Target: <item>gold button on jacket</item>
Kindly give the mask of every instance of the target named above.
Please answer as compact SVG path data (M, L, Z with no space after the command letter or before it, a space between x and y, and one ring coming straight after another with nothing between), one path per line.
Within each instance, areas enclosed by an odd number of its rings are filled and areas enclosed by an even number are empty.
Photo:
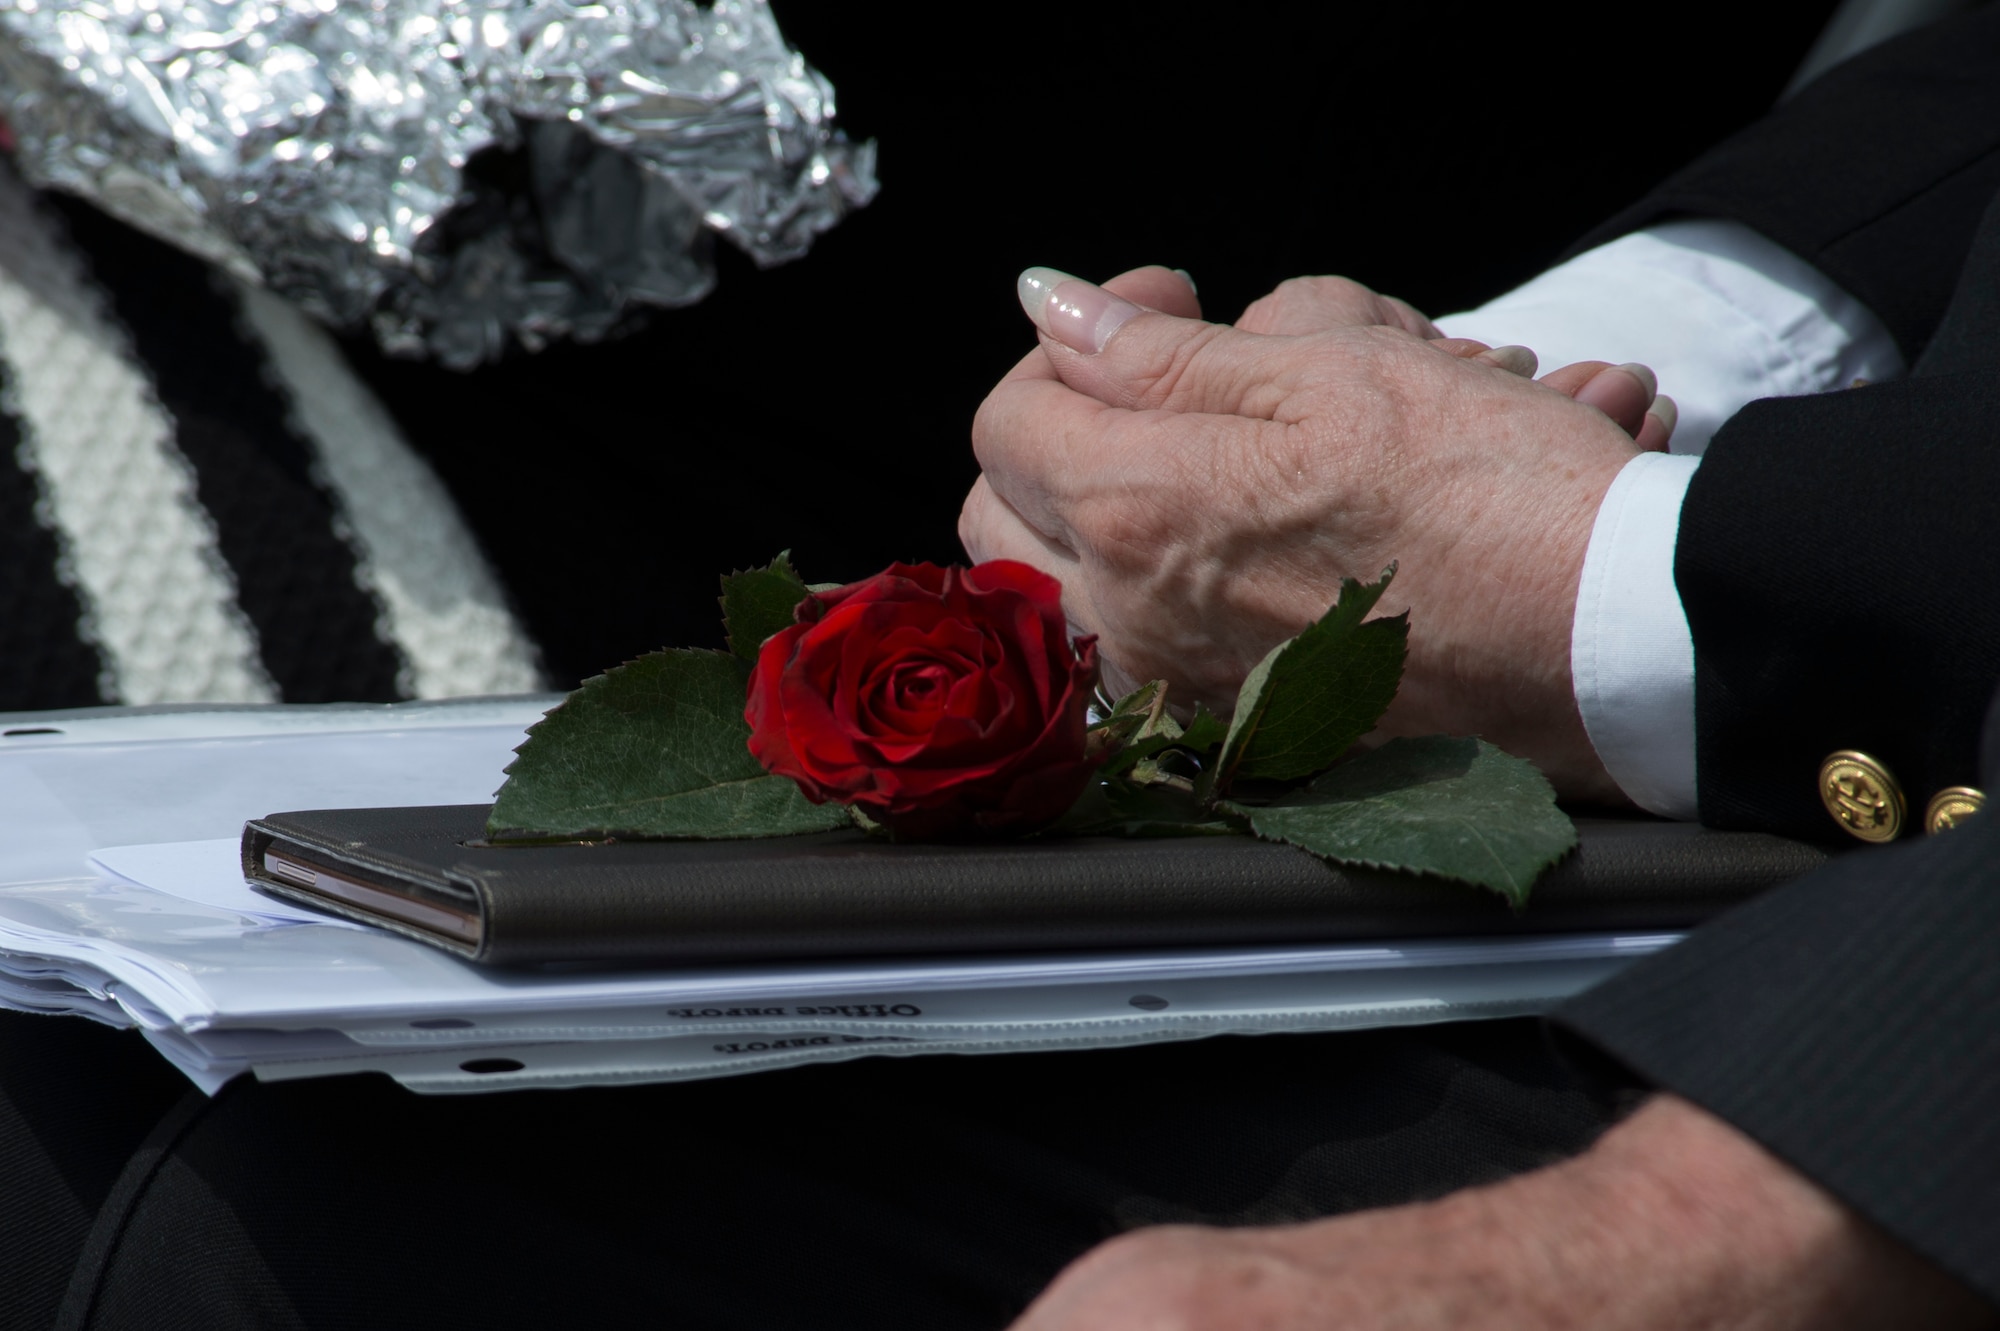
M1932 834L1952 829L1982 808L1986 798L1982 791L1968 786L1945 787L1932 797L1927 806L1924 817L1925 831Z
M1902 831L1907 818L1907 802L1899 784L1884 765L1866 753L1844 749L1829 755L1820 766L1818 780L1820 798L1831 816L1848 833L1867 842L1893 841Z

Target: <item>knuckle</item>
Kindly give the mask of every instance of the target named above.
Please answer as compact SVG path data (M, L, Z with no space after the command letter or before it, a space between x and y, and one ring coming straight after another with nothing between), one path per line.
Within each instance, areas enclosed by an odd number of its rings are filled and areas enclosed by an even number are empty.
M1266 332L1285 326L1291 316L1303 308L1310 308L1313 304L1311 279L1292 278L1284 281L1246 308L1237 326L1249 331Z
M999 403L1004 389L996 389L983 400L975 413L971 434L975 456L985 465L990 452L999 447L1004 437L1001 418L1003 408Z
M1193 386L1191 381L1200 363L1202 349L1212 344L1219 330L1213 327L1204 327L1191 336L1167 348L1164 359L1151 370L1135 376L1130 385L1135 405L1164 405L1181 397Z
M1238 335L1236 330L1210 324L1166 349L1156 365L1135 375L1128 381L1129 406L1140 409L1171 408L1182 410L1202 410L1205 403L1230 399L1239 392L1249 368L1219 350L1223 339Z
M1003 382L988 393L974 413L971 436L975 456L987 471L1002 470L1004 462L1018 458L1037 441L1046 437L1054 427L1047 385L1039 382Z
M1245 332L1262 333L1268 332L1275 323L1274 296L1267 295L1259 298L1246 307L1235 325Z
M1372 298L1374 293L1360 284L1344 277L1328 275L1315 275L1288 279L1277 289L1317 300L1335 299Z
M1378 322L1392 316L1384 299L1362 284L1334 275L1289 278L1250 306L1237 326L1253 332L1300 332L1337 323Z

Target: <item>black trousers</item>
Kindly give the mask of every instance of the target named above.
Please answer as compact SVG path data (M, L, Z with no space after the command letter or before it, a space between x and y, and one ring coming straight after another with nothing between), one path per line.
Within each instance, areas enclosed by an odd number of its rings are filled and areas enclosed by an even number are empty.
M1334 1035L1231 1038L1112 1051L1010 1056L885 1058L679 1085L421 1098L378 1076L266 1085L243 1079L211 1100L192 1090L136 1037L74 1020L0 1013L0 1325L124 1328L423 1328L633 1324L696 1328L995 1328L1005 1325L1066 1262L1117 1231L1162 1222L1268 1224L1411 1200L1534 1167L1582 1149L1614 1116L1616 1104L1552 1052L1538 1023L1511 1021Z

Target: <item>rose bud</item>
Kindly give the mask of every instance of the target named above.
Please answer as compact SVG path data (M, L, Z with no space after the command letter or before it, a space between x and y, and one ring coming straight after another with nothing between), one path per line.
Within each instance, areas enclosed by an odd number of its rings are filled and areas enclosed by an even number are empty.
M764 642L751 679L746 710L752 753L769 771L793 778L810 801L850 804L901 836L924 839L1024 833L1053 822L1075 802L1097 764L1086 752L1087 711L1099 670L1094 637L1070 641L1057 581L1021 562L995 561L968 568L897 564L875 577L809 596L795 611L797 622Z

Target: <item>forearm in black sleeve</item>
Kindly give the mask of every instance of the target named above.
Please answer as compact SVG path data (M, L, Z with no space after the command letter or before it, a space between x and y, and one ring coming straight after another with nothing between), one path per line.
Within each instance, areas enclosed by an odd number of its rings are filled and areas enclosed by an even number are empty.
M1934 349L1912 380L1817 396L1754 402L1717 433L1682 505L1675 575L1695 642L1698 793L1704 822L1843 838L1818 796L1818 764L1833 749L1860 748L1882 760L1905 784L1914 816L1933 790L1972 782L2000 791L2000 709L1988 721L1984 779L1977 770L1982 716L2000 681L2000 368L1992 368L1997 307L1983 275L2000 249L2000 228L1984 236ZM2000 1303L2000 876L2000 805L1954 830L1856 854L1707 925L1660 958L1633 968L1561 1009L1556 1018L1653 1084L1678 1092L1743 1130L1903 1241Z
M1585 241L1585 246L1678 213L1736 218L1801 255L1880 314L1916 367L1908 381L1752 404L1718 431L1683 503L1674 572L1695 644L1698 797L1704 822L1844 840L1818 795L1818 765L1835 749L1863 749L1901 778L1914 824L1928 796L1947 785L2000 784L2000 770L1977 773L1981 716L2000 682L2000 211L2000 49L2000 5L1897 41L1830 73L1769 119L1704 157ZM1555 1018L1653 1084L1678 1092L1746 1132L1903 1241L2000 1303L2000 805L1945 834L1857 853L1702 928L1691 939L1564 1006Z
M1881 317L1910 362L1919 356L1954 290L1979 219L2000 187L2000 4L1918 30L1834 68L1760 122L1710 151L1578 243L1572 254L1660 220L1688 214L1740 221L1802 257Z
M1713 922L1656 959L1640 964L1559 1009L1554 1018L1652 1084L1672 1090L1735 1126L1916 1251L2000 1304L2000 964L2000 816L1988 811L1951 832L1892 847L1860 851Z

